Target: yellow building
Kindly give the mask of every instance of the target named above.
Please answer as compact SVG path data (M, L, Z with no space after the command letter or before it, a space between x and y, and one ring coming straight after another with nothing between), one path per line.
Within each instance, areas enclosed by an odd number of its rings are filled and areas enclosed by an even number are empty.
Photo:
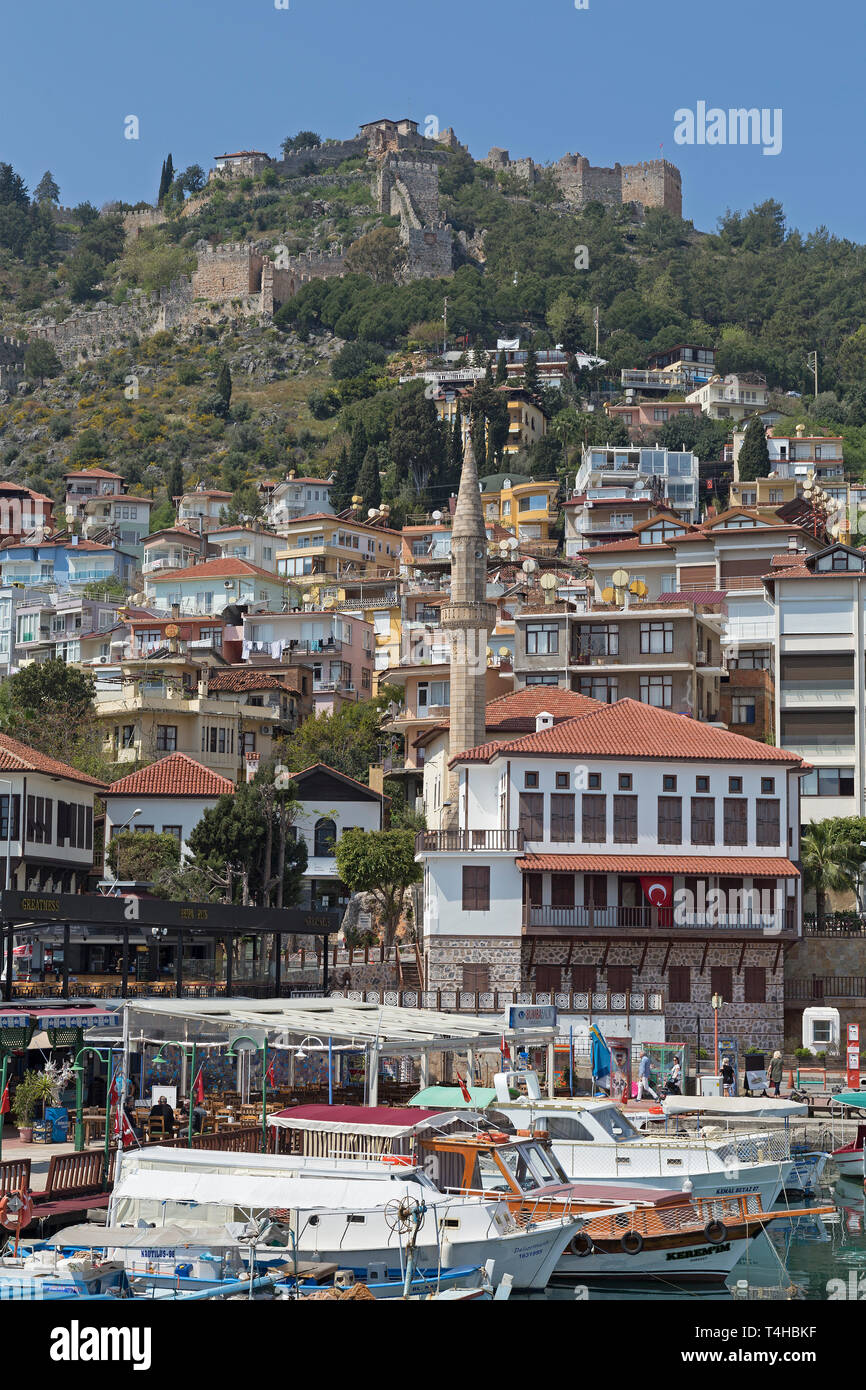
M496 523L515 534L520 541L547 541L558 514L557 499L559 488L557 480L535 482L525 474L498 473L481 478L483 512L486 524Z
M322 580L334 582L344 577L349 578L385 576L396 572L399 564L401 533L390 529L377 519L374 524L321 513L301 517L286 526L284 546L276 552L277 572L292 584L304 588L320 584Z

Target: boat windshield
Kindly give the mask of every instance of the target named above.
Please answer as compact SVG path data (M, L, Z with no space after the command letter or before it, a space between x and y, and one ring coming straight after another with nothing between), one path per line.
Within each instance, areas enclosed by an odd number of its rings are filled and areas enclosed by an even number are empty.
M515 1147L498 1149L499 1158L522 1192L530 1192L551 1181L546 1168L536 1150L536 1146L522 1145Z
M592 1118L600 1125L607 1134L617 1142L621 1142L639 1139L641 1136L628 1119L617 1109L613 1106L597 1108L591 1111Z
M533 1167L546 1170L546 1176L541 1180L546 1183L552 1180L559 1183L569 1183L570 1180L552 1151L537 1143L525 1146L532 1157Z

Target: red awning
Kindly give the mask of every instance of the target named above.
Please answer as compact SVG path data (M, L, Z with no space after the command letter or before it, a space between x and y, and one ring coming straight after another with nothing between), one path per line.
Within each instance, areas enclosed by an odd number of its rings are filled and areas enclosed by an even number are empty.
M776 877L800 877L800 870L787 858L748 856L716 856L682 855L660 856L591 854L527 854L517 860L518 868L524 872L566 872L613 873L634 875L649 874L670 874Z

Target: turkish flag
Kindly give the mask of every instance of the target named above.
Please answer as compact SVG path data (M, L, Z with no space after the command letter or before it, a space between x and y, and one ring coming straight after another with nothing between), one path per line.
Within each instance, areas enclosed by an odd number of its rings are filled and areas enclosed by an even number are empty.
M669 875L641 875L640 880L642 889L648 903L652 906L658 908L672 907L673 894L673 877Z
M7 1082L0 1099L0 1115L4 1115L10 1112L9 1086Z
M457 1072L457 1079L464 1101L468 1104L472 1104L472 1099L471 1094L464 1080L460 1076Z
M193 1087L195 1101L200 1105L204 1104L205 1093L203 1079L203 1066L199 1068Z

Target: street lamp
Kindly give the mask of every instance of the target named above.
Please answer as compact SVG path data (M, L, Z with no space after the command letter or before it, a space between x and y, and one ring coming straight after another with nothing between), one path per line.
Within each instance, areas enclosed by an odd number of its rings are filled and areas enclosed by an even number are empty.
M83 1102L83 1067L80 1059L84 1053L92 1053L107 1066L107 1071L103 1176L102 1181L103 1191L107 1191L108 1183L111 1095L113 1078L111 1064L112 1054L110 1049L106 1051L91 1045L85 1045L77 1053L72 1067L75 1075L76 1097L75 1151L80 1152L84 1149L82 1108ZM124 1098L118 1093L118 1105L123 1106Z
M197 1050L197 1045L194 1041L190 1044L176 1043L164 1043L154 1058L154 1066L167 1060L163 1056L164 1049L169 1046L177 1048L185 1057L190 1057L189 1111L188 1128L188 1148L192 1148L193 1130L193 1088L198 1074L196 1070Z
M260 1043L248 1035L242 1035L234 1039L228 1050L228 1056L235 1057L242 1053L262 1052L262 1127L261 1150L263 1154L267 1151L267 1068L268 1046L267 1035Z
M117 827L112 827L112 840L130 826L133 820L142 814L141 808L136 808L126 822ZM114 886L120 881L117 870L120 866L119 863L119 855L120 851L118 851L118 863L117 867L114 871Z
M718 1075L719 1065L718 1022L719 1011L724 1001L721 994L714 993L711 998L711 1003L714 1013L714 1075Z
M322 1039L311 1035L306 1035L296 1047L294 1055L296 1060L304 1060L307 1054L304 1048L304 1044L315 1044L318 1049L324 1049L327 1045L328 1053L328 1075L329 1105L333 1105L333 1047L332 1040L330 1036L326 1045Z

